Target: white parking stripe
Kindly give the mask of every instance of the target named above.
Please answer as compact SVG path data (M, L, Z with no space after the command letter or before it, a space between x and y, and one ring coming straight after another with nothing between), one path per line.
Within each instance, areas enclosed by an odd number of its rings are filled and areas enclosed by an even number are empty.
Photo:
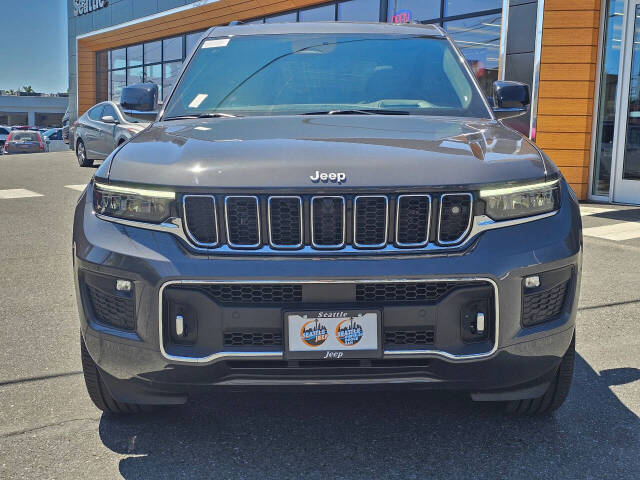
M77 184L75 185L67 185L64 187L70 189L74 190L81 191L85 190L86 184Z
M23 189L7 189L3 190L0 190L0 199L11 199L20 198L37 197L44 196L40 194L29 190Z
M627 240L636 238L640 238L640 222L623 222L609 225L587 228L583 230L583 235L607 239L607 240L620 241Z
M614 209L609 208L595 207L591 206L581 205L580 208L580 212L582 216L595 215L606 212L613 211Z

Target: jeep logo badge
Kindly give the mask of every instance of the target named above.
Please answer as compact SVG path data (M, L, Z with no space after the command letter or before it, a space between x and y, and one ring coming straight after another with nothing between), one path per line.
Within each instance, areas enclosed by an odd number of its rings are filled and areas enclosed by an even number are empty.
M336 183L340 184L346 181L346 173L342 172L320 172L316 170L314 175L309 176L310 180L314 183L322 182L325 183L329 182Z

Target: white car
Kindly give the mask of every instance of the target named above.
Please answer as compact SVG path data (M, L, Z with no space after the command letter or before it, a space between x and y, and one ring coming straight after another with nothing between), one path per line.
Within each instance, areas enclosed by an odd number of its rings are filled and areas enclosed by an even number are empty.
M54 128L46 131L43 135L45 143L45 152L51 152L66 151L69 149L67 145L63 140L61 128Z

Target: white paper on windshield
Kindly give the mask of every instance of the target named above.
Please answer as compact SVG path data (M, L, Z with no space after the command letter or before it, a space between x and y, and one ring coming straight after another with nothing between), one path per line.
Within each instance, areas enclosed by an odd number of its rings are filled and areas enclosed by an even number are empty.
M225 47L229 44L230 38L219 38L221 39L216 39L208 40L204 42L201 48L205 49L212 48L216 48Z

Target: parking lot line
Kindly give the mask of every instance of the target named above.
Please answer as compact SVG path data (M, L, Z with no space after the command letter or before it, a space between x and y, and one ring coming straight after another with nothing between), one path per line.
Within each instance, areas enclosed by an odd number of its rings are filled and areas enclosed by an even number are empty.
M614 209L610 208L594 207L592 206L580 205L580 212L582 216L595 215L602 213L613 211Z
M29 190L23 189L6 189L4 190L0 190L0 199L13 199L18 198L39 197L44 195Z
M636 238L640 238L640 222L623 222L616 224L596 227L586 228L582 231L584 235L606 239L608 240L619 241L627 240Z
M66 188L74 190L81 191L85 190L86 184L77 184L75 185L65 185L65 189Z

